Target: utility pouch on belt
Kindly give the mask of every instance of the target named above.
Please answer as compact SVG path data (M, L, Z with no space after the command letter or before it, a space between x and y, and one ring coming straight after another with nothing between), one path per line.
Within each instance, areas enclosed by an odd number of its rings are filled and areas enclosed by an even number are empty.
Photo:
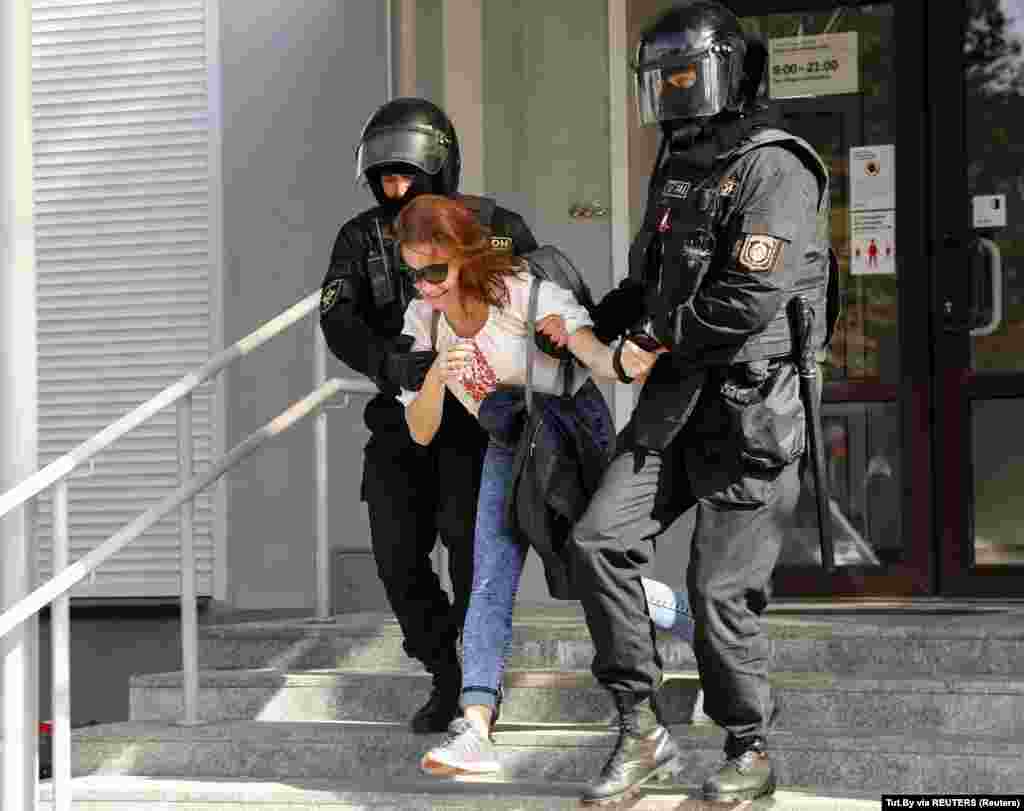
M798 459L805 450L805 415L799 392L799 374L792 363L780 363L761 384L738 383L728 378L720 387L721 401L734 436L740 440L740 455L744 462L757 469L768 470L780 468Z

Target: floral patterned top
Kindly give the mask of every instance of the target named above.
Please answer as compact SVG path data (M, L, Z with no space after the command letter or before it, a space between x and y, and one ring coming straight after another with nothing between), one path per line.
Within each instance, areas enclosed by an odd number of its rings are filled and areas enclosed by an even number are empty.
M472 365L458 381L450 382L446 385L474 416L478 415L480 402L500 384L525 384L526 356L526 327L531 279L530 273L525 272L505 279L509 293L509 305L502 308L491 306L486 323L476 335L469 339L458 338L443 315L438 320L436 349L440 352L461 341L470 341L475 349ZM541 281L538 293L537 322L548 315L562 315L569 335L594 324L585 308L577 303L572 292L547 281ZM411 302L405 313L403 333L414 337L413 351L430 350L433 310L425 300L417 299ZM536 391L560 394L559 361L538 350L534 355L533 385ZM403 390L398 397L405 406L411 403L417 393ZM589 373L584 370L576 379L585 380Z

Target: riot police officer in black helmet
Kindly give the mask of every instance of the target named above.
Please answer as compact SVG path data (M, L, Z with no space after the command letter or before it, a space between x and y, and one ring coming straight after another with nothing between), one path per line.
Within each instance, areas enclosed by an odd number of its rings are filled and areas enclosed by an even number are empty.
M391 223L404 204L422 192L455 196L460 180L461 161L458 137L448 116L430 101L417 98L398 98L383 105L365 122L357 149L357 177L366 181L379 205L352 218L338 231L321 294L321 327L329 347L341 361L375 381L381 392L367 404L363 417L372 435L365 449L361 498L367 503L373 550L378 572L403 634L405 651L433 674L433 689L427 703L412 717L411 726L417 732L444 731L457 713L462 674L456 650L472 585L472 555L477 496L487 435L455 399L445 405L440 440L424 448L411 440L401 403L395 397L399 389L418 390L435 353L408 351L412 339L401 335L405 306L417 295L411 279L400 275L395 257ZM485 198L461 196L490 230L495 245L521 254L537 248L536 242L521 217ZM431 566L430 556L439 533L448 550L454 602L450 602Z
M686 578L696 629L694 646L708 716L727 731L725 763L702 783L706 800L744 800L772 793L776 782L766 746L773 707L767 676L770 648L759 618L768 601L770 577L799 494L799 461L805 447L806 417L789 318L790 303L811 305L810 341L822 348L826 334L825 293L830 270L828 172L812 146L778 126L777 112L758 94L767 59L763 43L745 36L735 15L718 1L696 0L678 3L642 32L634 72L640 120L662 128L662 146L652 174L644 223L631 248L629 279L598 305L595 331L608 342L622 336L617 352L633 343L662 353L643 385L634 412L596 495L573 532L579 589L596 651L592 673L612 693L619 716L620 736L610 759L582 797L587 804L614 801L649 780L674 773L678 751L655 705L663 670L646 610L640 577L653 558L653 540L686 511L697 510Z

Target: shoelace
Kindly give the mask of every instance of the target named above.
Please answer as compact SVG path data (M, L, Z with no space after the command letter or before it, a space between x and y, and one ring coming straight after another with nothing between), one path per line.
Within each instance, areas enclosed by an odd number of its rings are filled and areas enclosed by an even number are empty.
M739 774L743 774L750 770L754 767L755 758L759 754L758 750L753 749L749 749L737 755L726 758L723 767L734 766Z
M612 753L601 772L602 777L610 776L615 771L620 768L625 758L625 744L627 736L639 734L636 728L635 718L628 714L620 713L619 720L619 735Z
M465 718L457 718L449 725L449 729L441 743L439 748L444 748L448 746L464 734L468 730L472 730L472 722Z

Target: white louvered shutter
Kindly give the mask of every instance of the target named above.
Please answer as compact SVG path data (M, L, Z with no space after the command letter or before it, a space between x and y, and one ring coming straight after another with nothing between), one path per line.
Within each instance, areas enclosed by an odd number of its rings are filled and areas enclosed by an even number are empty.
M204 362L211 354L211 278L208 224L209 191L207 66L204 0L33 0L33 109L35 216L39 321L39 464L51 462ZM170 407L95 457L95 471L70 481L71 561L104 541L178 485L176 410ZM180 594L176 511L120 552L71 593L79 597L158 597ZM213 495L208 491L196 498L195 529L199 595L212 595L213 547ZM214 430L212 383L194 393L195 472L209 467ZM40 578L52 576L52 512L49 492L39 501L38 524Z

